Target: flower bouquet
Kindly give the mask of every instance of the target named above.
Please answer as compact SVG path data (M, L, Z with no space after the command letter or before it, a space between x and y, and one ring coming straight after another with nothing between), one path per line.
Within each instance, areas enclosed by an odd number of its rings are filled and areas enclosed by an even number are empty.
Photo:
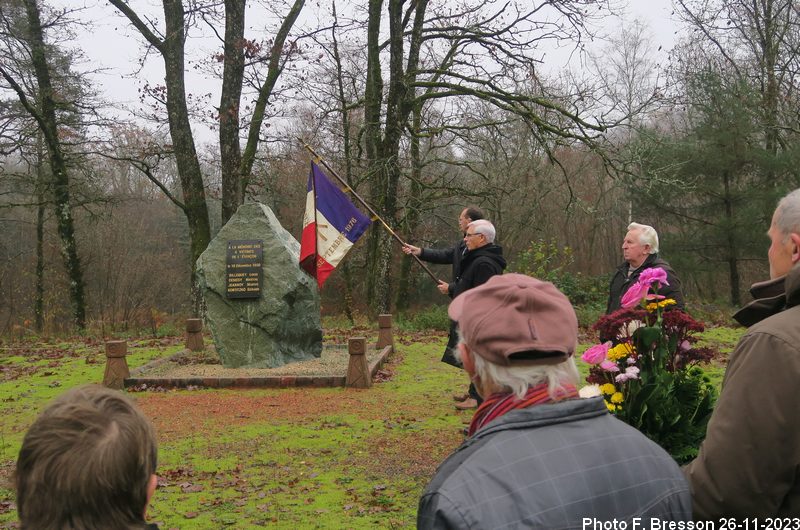
M667 310L675 301L649 292L667 282L666 272L660 268L652 268L644 271L623 297L621 309L600 318L593 328L608 342L590 347L581 358L591 365L587 381L598 386L610 411L620 419L641 431L664 448L680 463L689 461L696 455L716 399L716 390L697 364L709 361L715 353L708 347L696 347L697 338L693 334L703 331L704 325L678 309Z

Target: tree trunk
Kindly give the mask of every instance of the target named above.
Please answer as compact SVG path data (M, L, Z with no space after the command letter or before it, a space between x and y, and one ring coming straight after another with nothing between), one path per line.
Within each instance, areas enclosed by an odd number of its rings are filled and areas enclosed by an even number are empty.
M421 188L420 184L422 163L421 156L420 139L422 104L415 104L413 113L412 132L410 147L410 153L412 164L412 172L410 194L407 204L404 222L407 239L411 239L418 226L419 220ZM407 310L410 306L410 292L413 292L412 271L413 259L403 259L399 275L396 302L397 311Z
M167 89L167 106L170 133L174 148L177 166L183 194L184 210L188 223L190 239L191 279L191 300L193 316L202 316L202 296L197 284L196 271L196 261L210 242L210 226L202 174L192 134L186 97L184 74L185 69L184 38L184 9L181 0L164 0L164 8L166 32L163 44L163 55L165 66L165 82Z
M342 64L336 33L338 22L335 1L331 2L334 24L332 32L333 55L337 73L338 102L343 134L343 145L345 168L345 178L348 185L353 186L352 178L353 168L351 150L349 107L344 87L344 80ZM344 312L351 324L355 324L355 318L353 308L353 277L348 260L341 265L345 287L343 295L344 303Z
M43 146L41 132L37 136L36 169L37 169L36 182L37 211L36 232L36 277L34 310L35 318L35 330L39 333L43 332L44 322L44 254L43 250L44 230L45 206L45 179Z
M219 115L219 132L222 186L222 224L224 225L236 211L241 202L240 198L244 196L243 184L239 173L241 158L239 130L240 120L239 108L242 90L244 70L244 42L245 0L225 0L224 64Z
M74 226L70 201L69 176L67 167L59 137L55 112L55 99L51 82L50 69L47 61L39 10L36 0L24 0L28 20L32 62L39 90L40 109L37 119L47 146L54 187L54 195L58 232L61 242L61 251L69 281L70 298L72 303L74 322L79 329L85 328L86 314L83 275L76 245Z
M727 234L727 242L728 246L727 253L727 259L729 268L730 296L731 302L734 307L739 306L741 302L740 293L740 277L738 269L738 251L733 230L735 229L732 201L730 187L730 175L726 170L723 174L724 189L725 223Z

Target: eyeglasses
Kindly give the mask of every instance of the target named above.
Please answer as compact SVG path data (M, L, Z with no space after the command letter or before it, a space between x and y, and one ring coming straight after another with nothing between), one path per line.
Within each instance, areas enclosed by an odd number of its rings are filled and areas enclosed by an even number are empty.
M469 233L465 234L465 237L469 238L470 237L483 235L484 234L476 233Z

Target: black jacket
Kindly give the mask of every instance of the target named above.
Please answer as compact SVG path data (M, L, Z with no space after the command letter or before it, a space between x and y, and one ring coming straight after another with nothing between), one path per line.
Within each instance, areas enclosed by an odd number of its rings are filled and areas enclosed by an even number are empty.
M636 269L628 276L628 272L630 265L626 262L619 267L611 280L609 290L609 298L607 304L606 315L621 308L620 302L622 297L631 285L637 281L642 271L649 268L659 267L665 270L667 274L667 281L669 285L660 287L657 294L674 299L676 303L676 308L684 310L684 301L681 289L681 284L670 265L656 254L650 254L640 267Z
M492 243L465 253L459 260L460 274L454 277L454 282L450 283L449 294L454 298L467 290L481 285L494 275L502 274L506 266L506 261L502 255L502 247ZM441 361L457 367L462 367L456 356L455 351L458 340L457 327L455 322L451 320L448 342L443 355Z
M460 276L462 268L461 263L466 251L466 245L463 238L456 243L454 247L447 249L433 249L427 248L421 249L420 259L433 263L442 264L452 264L452 280L448 286L448 294L452 299L454 296L454 291L456 280Z
M460 275L456 277L452 293L453 298L470 289L483 284L491 277L502 273L506 266L506 261L502 255L502 247L493 243L491 243L467 252L460 261L461 270Z

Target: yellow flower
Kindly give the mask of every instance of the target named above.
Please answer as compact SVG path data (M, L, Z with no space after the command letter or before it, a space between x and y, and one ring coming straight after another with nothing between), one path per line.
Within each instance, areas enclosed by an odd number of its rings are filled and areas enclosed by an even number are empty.
M600 386L601 393L609 395L615 394L616 390L615 386L611 383L607 383Z
M622 358L626 357L632 353L632 349L629 343L623 342L612 348L607 352L607 359L611 361L615 362Z
M671 305L675 305L676 301L673 299L665 299L657 303L653 302L646 304L646 310L652 313L658 308L663 308Z
M606 402L606 405L607 407L610 412L614 412L616 410L617 406L613 404Z
M620 392L616 392L611 396L610 401L613 403L618 404L623 402L624 398L623 399L623 394Z

